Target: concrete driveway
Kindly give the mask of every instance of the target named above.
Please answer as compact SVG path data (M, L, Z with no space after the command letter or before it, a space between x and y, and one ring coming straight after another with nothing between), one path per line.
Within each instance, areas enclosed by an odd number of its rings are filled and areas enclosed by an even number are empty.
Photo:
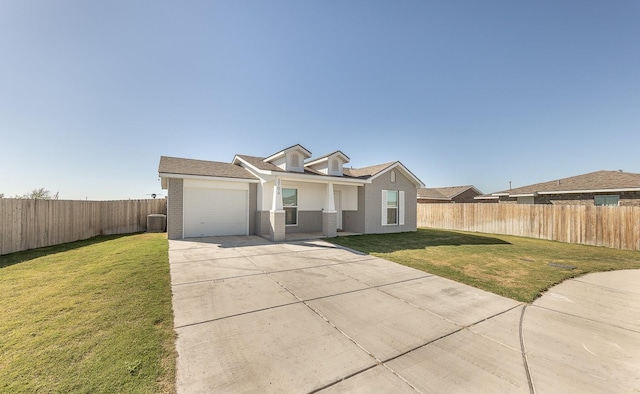
M396 392L400 393L431 392L634 392L640 388L640 271L593 274L558 285L530 306L382 259L349 251L322 241L272 243L259 237L217 237L170 242L170 260L178 357L177 388L179 393L242 392Z

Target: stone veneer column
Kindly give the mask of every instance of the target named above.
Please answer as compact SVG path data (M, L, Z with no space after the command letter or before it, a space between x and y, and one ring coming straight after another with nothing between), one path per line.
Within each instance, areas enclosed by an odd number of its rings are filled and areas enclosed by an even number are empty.
M280 242L285 240L285 214L284 210L273 210L269 211L270 217L269 216L270 226L270 240L274 242Z
M272 206L269 217L270 225L270 237L271 241L278 242L285 240L285 212L283 208L283 203L281 189L281 181L279 177L274 178Z
M337 213L334 209L334 211L323 211L322 221L323 235L327 237L337 237Z

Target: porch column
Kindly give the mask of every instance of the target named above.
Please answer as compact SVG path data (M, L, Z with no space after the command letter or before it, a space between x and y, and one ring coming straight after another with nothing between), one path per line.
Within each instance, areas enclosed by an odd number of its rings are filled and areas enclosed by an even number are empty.
M270 221L270 240L276 242L285 241L285 212L283 208L283 204L281 186L281 181L279 177L276 177L274 181L272 206L270 212L269 223Z
M323 235L330 237L335 237L337 234L337 212L335 206L333 184L332 182L327 183L325 201L325 206L323 210L323 217L322 221L323 229Z

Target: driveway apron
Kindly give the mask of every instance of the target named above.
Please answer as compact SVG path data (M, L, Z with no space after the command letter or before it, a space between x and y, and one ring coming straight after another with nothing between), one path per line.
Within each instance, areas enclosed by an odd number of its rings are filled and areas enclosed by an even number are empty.
M171 241L169 251L178 357L177 364L177 389L179 393L240 392L425 392L533 392L538 385L540 392L563 391L571 381L588 375L595 379L603 377L598 367L581 366L566 371L567 360L553 352L553 347L562 349L559 338L551 338L541 322L551 319L554 329L571 336L573 322L566 312L542 298L530 306L424 272L339 247L320 240L274 243L259 237L218 237ZM604 366L623 370L615 378L613 387L625 389L638 382L630 374L638 365L638 320L621 320L611 312L606 319L615 323L604 331L610 357L628 356L624 362L614 362ZM587 341L596 317L606 313L606 304L602 308L584 317L574 342ZM628 312L638 318L637 304L628 304ZM597 353L604 349L589 341L588 350ZM559 297L571 297L572 288L567 288ZM586 389L606 387L585 382ZM630 282L628 291L637 291ZM615 351L614 342L623 348Z

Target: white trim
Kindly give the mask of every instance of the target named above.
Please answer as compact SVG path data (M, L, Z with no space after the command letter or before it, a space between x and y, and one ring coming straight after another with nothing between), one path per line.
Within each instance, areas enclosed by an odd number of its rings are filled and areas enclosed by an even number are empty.
M187 179L205 180L220 181L234 182L251 183L258 183L261 181L258 179L240 178L220 177L197 175L179 174L169 173L158 173L161 178Z
M405 225L405 192L403 191L398 191L398 225L402 226Z
M524 197L533 197L537 196L537 193L524 193L520 194L513 194L508 196L511 197L515 197L513 198Z
M401 221L400 220L400 198L401 192L404 199L404 191L394 190L382 190L382 199L381 203L382 207L381 213L382 215L381 226L399 226ZM388 223L388 192L396 192L396 202L397 206L395 207L396 211L396 218L395 223Z
M388 215L387 210L388 203L387 198L387 190L382 190L381 207L381 225L384 226L388 225L387 218Z

